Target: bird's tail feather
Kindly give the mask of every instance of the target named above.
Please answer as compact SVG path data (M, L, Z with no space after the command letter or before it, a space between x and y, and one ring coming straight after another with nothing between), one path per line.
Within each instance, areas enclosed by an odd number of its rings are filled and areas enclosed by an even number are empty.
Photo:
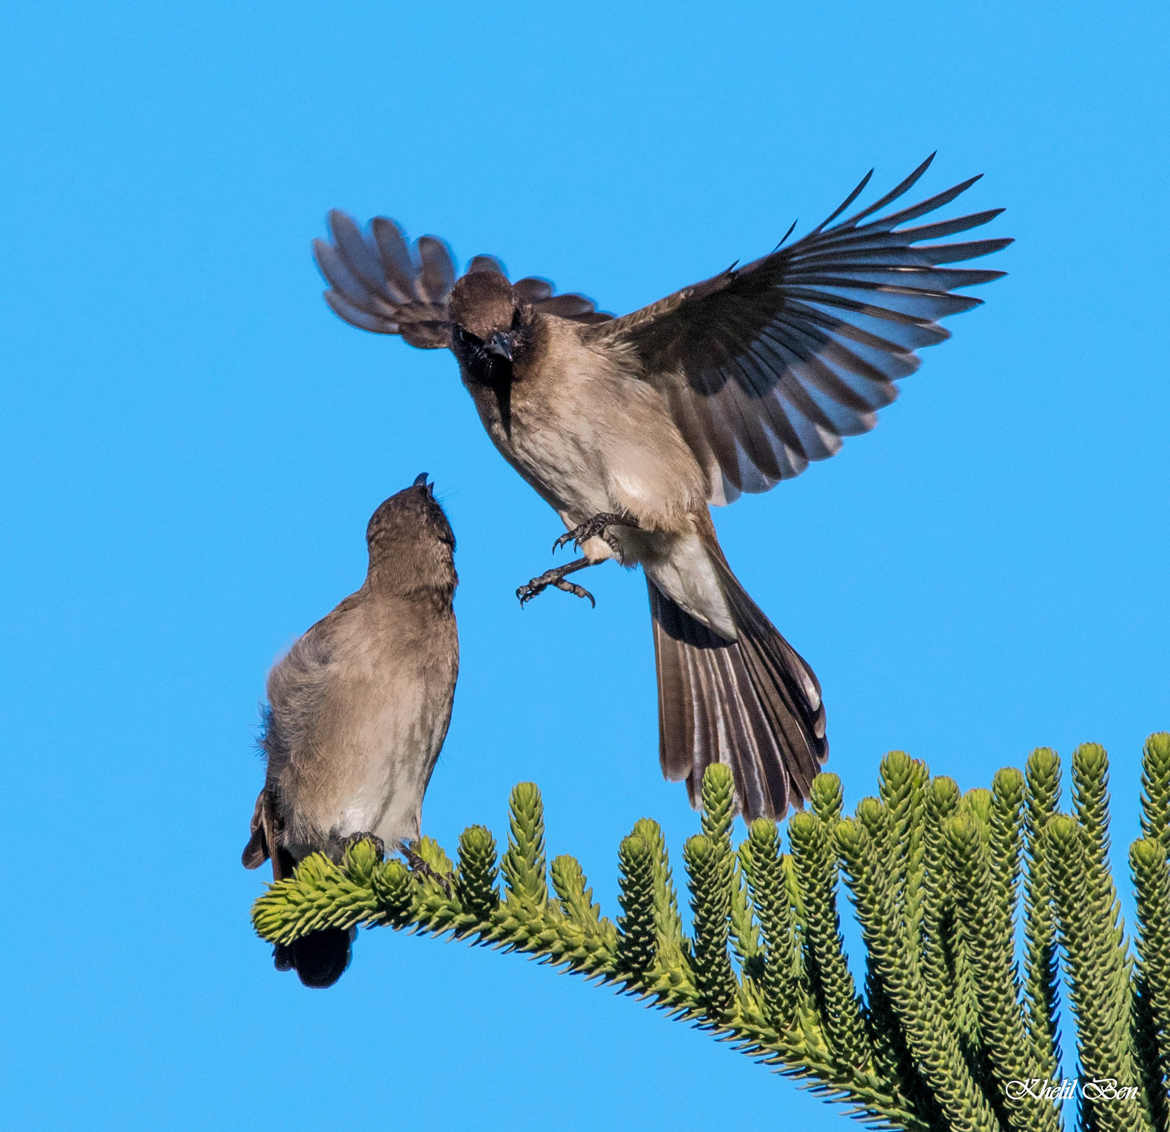
M313 933L289 945L277 945L273 953L276 969L282 971L294 969L304 985L311 987L326 987L335 983L346 969L350 960L353 929L325 929ZM295 863L289 851L280 845L276 836L274 810L272 796L266 785L258 796L251 824L251 836L243 851L242 862L247 869L256 868L271 856L274 881L293 876Z
M345 971L350 961L353 930L336 928L331 928L311 933L289 945L277 945L274 952L274 959L277 970L295 969L302 983L307 987L321 988L333 985Z
M752 601L717 550L712 554L739 636L729 642L692 617L649 581L659 689L660 754L663 772L669 780L685 779L692 804L697 805L704 769L715 761L730 765L744 818L782 817L790 805L800 806L809 796L812 781L826 759L825 715L818 683L810 668Z

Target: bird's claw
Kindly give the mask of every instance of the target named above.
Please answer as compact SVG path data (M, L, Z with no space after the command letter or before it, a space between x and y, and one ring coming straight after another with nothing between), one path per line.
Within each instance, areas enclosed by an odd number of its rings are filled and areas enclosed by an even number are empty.
M578 597L588 599L592 607L596 607L595 599L587 589L577 584L566 580L560 570L553 568L516 589L516 595L522 608L535 597L551 586Z
M411 871L438 884L443 890L448 898L452 895L451 881L448 875L436 871L417 851L412 844L402 847L401 852Z
M578 548L590 537L601 537L620 558L622 548L609 528L615 526L623 526L636 528L640 525L632 515L612 512L601 512L559 536L552 545L552 553L556 553L571 541Z
M366 840L371 841L379 860L385 860L385 845L382 839L370 832L357 832L347 835L342 842L342 852L346 852L359 842Z

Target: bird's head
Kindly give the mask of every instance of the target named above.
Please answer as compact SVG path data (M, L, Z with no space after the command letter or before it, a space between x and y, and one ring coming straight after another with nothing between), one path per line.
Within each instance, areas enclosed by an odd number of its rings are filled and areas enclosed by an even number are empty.
M423 473L411 485L383 502L372 515L367 530L371 578L400 592L436 587L453 589L456 579L453 562L455 538L444 511L435 498L433 485Z
M521 302L504 276L493 271L476 271L463 276L455 284L449 299L448 309L452 328L452 347L461 361L470 366L501 361L511 363L527 344L531 313Z

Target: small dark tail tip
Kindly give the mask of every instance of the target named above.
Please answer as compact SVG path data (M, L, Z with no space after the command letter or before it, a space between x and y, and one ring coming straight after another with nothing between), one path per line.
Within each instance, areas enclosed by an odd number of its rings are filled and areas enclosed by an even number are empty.
M347 930L334 928L315 932L289 945L278 945L274 952L275 967L279 970L295 969L303 985L315 988L324 988L336 983L348 966L351 955L351 933Z

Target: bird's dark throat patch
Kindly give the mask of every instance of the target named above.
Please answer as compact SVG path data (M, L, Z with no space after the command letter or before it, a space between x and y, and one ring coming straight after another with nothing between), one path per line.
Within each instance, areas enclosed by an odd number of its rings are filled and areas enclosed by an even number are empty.
M491 390L495 397L503 429L510 437L511 425L511 389L515 376L512 362L498 355L484 352L470 358L467 367L469 375L475 383Z

